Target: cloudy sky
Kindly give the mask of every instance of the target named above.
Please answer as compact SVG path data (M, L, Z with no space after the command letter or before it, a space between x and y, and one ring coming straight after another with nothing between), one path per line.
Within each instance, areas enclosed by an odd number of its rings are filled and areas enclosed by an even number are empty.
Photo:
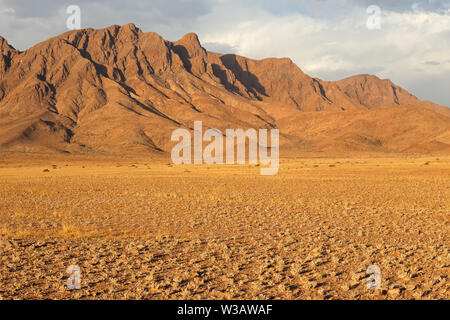
M309 75L327 80L337 80L354 74L367 73L391 79L420 98L450 106L450 0L276 0L135 0L131 1L115 0L0 0L0 35L7 39L16 49L24 50L37 43L67 30L66 21L69 16L66 12L68 5L78 5L81 9L81 27L101 28L114 24L122 25L132 22L145 32L154 31L169 40L177 40L185 33L196 32L204 46L209 50L225 53L234 53L253 58L276 57L289 57ZM380 8L378 21L376 11L367 9L374 5Z

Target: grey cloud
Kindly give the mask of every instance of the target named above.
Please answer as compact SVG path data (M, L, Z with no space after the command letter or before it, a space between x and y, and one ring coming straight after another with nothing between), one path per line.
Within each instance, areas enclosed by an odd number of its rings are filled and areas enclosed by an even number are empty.
M0 5L5 7L14 9L16 16L20 18L30 18L34 17L45 18L54 15L61 6L64 1L58 2L50 0L31 1L23 0L1 0Z
M308 0L261 0L257 2L253 0L228 0L237 6L258 7L278 15L288 15L295 12L308 15L314 17L325 17L333 19L342 19L349 15L349 12L356 9L360 10L364 10L371 5L377 5L383 10L402 12L412 11L413 5L422 10L427 11L432 11L445 10L450 8L450 0L360 0L318 0L314 1Z
M236 48L230 45L225 43L211 42L204 42L206 43L202 43L202 46L209 51L225 54L229 54L236 53Z
M364 6L366 7L370 5L377 5L381 8L387 10L400 12L409 11L412 9L413 5L417 5L420 9L428 11L434 11L439 10L446 9L450 8L450 0L398 0L394 1L390 0L351 0L356 5Z
M67 31L66 24L67 17L66 8L70 5L78 5L81 9L81 19L82 27L102 28L115 24L121 25L133 22L144 31L155 31L168 38L177 39L185 33L196 30L191 30L193 22L199 17L210 12L214 3L207 0L154 0L150 1L142 0L137 0L130 2L115 0L63 0L59 1L47 0L38 0L34 1L24 0L0 0L0 34L6 38L17 48L23 50L30 47L38 42Z
M450 91L448 90L448 86L449 78L448 74L443 74L439 75L423 77L411 77L402 81L398 81L397 84L403 87L408 90L415 95L420 99L425 100L429 100L442 105L450 107Z
M16 12L17 17L22 18L29 18L38 17L43 18L53 16L63 9L70 5L77 5L81 7L91 8L93 7L97 8L106 7L115 12L119 15L127 12L142 13L149 11L157 12L162 16L172 18L176 17L181 19L190 18L194 18L210 11L211 5L209 1L205 0L173 0L169 1L161 0L153 0L149 1L143 0L135 0L131 2L119 0L63 0L59 1L51 0L40 0L36 1L24 0L0 0L0 5L2 4L6 7L14 8ZM107 18L100 12L95 12L97 19Z
M378 66L372 67L362 67L357 69L342 69L330 71L328 70L320 70L314 73L312 76L328 81L336 81L344 79L355 75L362 74L378 75L384 71L384 67Z

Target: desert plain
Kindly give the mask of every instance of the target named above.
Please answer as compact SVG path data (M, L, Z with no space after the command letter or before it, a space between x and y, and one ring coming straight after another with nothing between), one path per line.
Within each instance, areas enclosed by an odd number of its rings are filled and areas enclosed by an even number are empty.
M173 165L166 159L48 155L4 152L0 159L0 299L450 299L449 276L450 156L416 156L396 155L323 157L319 154L281 160L279 172L273 176L261 176L256 165ZM81 289L68 290L66 269L71 265L79 265ZM381 272L381 288L368 290L367 283L367 267L377 265Z

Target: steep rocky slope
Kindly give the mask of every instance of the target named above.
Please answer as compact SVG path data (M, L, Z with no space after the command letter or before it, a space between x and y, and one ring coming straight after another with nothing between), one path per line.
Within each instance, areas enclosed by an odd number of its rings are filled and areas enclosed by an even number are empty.
M191 32L176 42L167 41L155 33L144 33L132 24L121 26L114 25L102 30L86 29L68 32L43 42L23 52L17 51L0 37L0 150L85 152L92 153L129 153L168 152L173 144L169 141L172 130L181 127L192 128L194 120L203 120L204 127L227 128L280 128L282 152L287 151L320 150L402 152L447 152L449 148L450 117L448 108L421 101L392 82L365 75L357 76L335 82L322 81L308 76L288 58L255 60L235 55L224 55L206 51L201 45L197 36Z

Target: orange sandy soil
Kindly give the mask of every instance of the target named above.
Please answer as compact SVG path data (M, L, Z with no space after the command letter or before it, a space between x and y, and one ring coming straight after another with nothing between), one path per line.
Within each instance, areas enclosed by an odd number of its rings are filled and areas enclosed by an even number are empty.
M0 155L0 299L15 299L449 299L449 277L450 157L372 157L283 159L277 176L260 176L258 166L172 166L167 159L91 157L87 156L23 155L5 153ZM67 267L74 264L81 267L81 290L66 289ZM372 264L381 268L381 289L368 290L366 270Z

